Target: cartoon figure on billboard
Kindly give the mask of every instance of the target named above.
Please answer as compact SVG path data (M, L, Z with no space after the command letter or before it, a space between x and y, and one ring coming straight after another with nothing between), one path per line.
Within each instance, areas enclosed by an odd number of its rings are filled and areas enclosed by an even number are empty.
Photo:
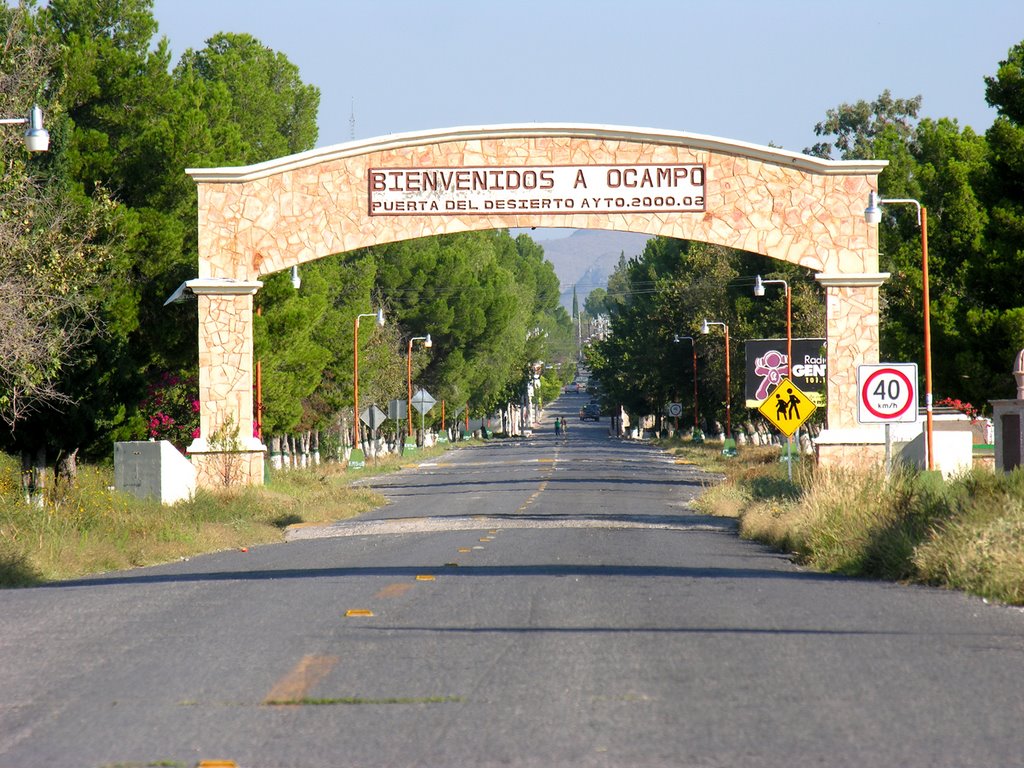
M770 350L762 356L755 359L754 374L762 378L756 393L756 399L763 400L768 397L768 392L779 384L789 373L789 367L785 354L776 350Z

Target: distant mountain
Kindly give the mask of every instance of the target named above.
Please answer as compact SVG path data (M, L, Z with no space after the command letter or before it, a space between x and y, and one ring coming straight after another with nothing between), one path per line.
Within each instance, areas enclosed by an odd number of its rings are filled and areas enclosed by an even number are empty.
M553 264L561 286L561 304L571 311L573 288L575 284L580 307L592 289L607 286L608 277L613 273L622 253L628 259L640 254L650 236L641 234L598 230L577 230L567 237L551 239L534 238L543 248L547 259Z

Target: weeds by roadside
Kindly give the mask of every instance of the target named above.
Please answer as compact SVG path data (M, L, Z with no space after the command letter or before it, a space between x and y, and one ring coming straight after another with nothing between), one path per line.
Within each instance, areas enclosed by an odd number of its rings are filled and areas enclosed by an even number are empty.
M788 482L786 464L778 461L778 448L745 448L737 458L722 458L717 446L669 441L663 446L724 477L722 482L707 489L696 504L705 513L738 517L741 535L793 554L797 561L823 571L945 586L1011 604L1024 604L1024 470L1001 474L978 468L945 483L931 475L902 470L887 477L881 469L870 471L817 467L807 458L794 468L794 481Z
M81 466L75 486L49 495L43 508L27 505L20 494L19 463L12 457L0 454L0 587L22 586L174 560L206 552L282 541L284 527L299 522L328 522L349 518L382 505L385 500L372 490L352 485L354 479L393 471L443 452L443 448L419 450L414 458L386 457L358 471L349 471L333 462L309 469L272 472L270 483L263 487L240 487L198 492L192 500L171 506L113 491L113 471L111 467Z

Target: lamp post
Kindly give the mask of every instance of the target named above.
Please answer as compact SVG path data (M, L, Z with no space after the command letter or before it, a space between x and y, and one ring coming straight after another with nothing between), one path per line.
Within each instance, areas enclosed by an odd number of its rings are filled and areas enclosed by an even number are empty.
M766 284L779 284L784 285L786 301L786 326L787 340L786 375L791 377L793 368L792 363L792 324L791 301L791 290L787 281L783 279L773 279L763 280L761 276L757 274L753 290L756 297L764 297ZM792 480L792 436L787 436L787 459L789 480ZM799 444L799 429L797 432Z
M782 279L771 279L763 280L760 275L757 275L755 280L754 289L754 295L762 298L765 294L765 285L772 284L779 284L784 285L786 301L787 354L787 375L791 375L792 371L792 333L791 310L791 289L786 280Z
M730 369L730 357L729 328L727 324L723 322L710 322L705 318L701 327L700 332L705 335L709 334L711 325L719 325L723 327L725 340L725 360L726 382L726 438L728 439L731 435L731 401L730 392L731 388Z
M692 336L676 336L674 337L676 342L687 340L691 342L693 368L693 403L694 425L694 437L699 430L698 409L698 393L697 370L697 360L695 340Z
M408 342L407 365L407 392L408 396L407 405L407 428L410 435L412 423L411 419L412 407L411 403L412 395L411 364L413 341L423 341L424 348L432 348L432 341L429 332L426 336L418 337L411 337Z
M378 327L382 327L385 321L383 309L379 309L376 313L367 313L357 315L354 322L354 420L353 430L354 442L353 449L360 449L359 428L359 424L360 420L358 395L359 349L359 343L358 339L360 319L364 317L374 317Z
M0 118L0 125L7 125L28 124L28 128L23 135L24 142L27 150L31 152L44 152L48 150L49 144L49 133L43 126L43 114L41 108L37 105L33 105L27 117L13 118Z
M934 470L933 443L933 413L930 314L929 280L927 234L927 209L919 201L912 199L883 199L874 191L870 191L868 206L864 211L865 221L871 225L877 225L881 219L881 205L894 204L911 204L917 208L917 221L920 232L922 257L923 331L925 382L926 428L926 441L927 467L929 471Z

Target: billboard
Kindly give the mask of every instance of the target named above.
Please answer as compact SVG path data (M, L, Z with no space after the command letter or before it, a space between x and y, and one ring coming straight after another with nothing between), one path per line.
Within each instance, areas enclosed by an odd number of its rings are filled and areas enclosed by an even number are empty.
M745 399L747 408L758 408L778 384L787 376L818 408L825 405L827 374L827 358L825 348L825 338L799 339L794 338L792 342L793 364L791 370L786 359L787 339L769 339L745 341Z

